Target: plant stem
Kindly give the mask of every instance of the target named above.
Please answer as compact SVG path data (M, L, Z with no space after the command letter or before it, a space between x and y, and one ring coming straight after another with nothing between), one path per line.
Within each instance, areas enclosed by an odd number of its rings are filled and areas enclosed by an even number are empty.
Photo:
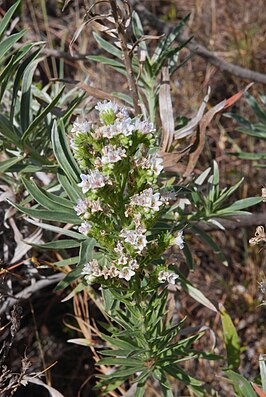
M133 102L134 106L135 115L138 115L140 113L140 109L138 101L138 90L136 82L133 74L133 70L128 48L127 43L125 31L125 26L123 20L119 17L118 13L117 0L109 0L112 9L112 13L116 24L118 36L121 44L121 48L123 55L123 59L127 72L127 77L129 89L132 95Z

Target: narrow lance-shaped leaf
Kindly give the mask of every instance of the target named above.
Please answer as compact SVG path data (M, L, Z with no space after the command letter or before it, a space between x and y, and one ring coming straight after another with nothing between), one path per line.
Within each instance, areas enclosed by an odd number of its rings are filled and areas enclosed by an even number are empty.
M223 328L223 335L226 347L227 353L227 357L228 367L232 369L237 370L240 364L240 345L238 335L233 323L229 315L226 311L222 304L219 307L220 311Z

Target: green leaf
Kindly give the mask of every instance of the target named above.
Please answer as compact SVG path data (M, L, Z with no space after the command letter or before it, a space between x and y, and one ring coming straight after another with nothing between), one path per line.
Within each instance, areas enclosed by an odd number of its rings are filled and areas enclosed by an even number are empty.
M266 122L266 113L261 109L256 100L252 95L247 92L246 91L245 96L247 100L247 101L252 108L255 114L260 121L265 124Z
M209 174L211 170L211 167L207 168L201 175L200 173L200 176L193 182L198 185L202 185L206 179Z
M38 116L34 118L33 122L29 125L27 129L22 136L22 142L25 142L28 138L31 133L39 126L46 116L50 111L57 103L61 97L63 93L65 87L62 87L62 88L59 92L54 98L48 106L44 108L44 109Z
M4 116L0 114L0 133L10 141L18 147L20 148L20 138L19 134L17 130L8 119Z
M110 313L116 306L116 302L117 304L118 300L116 300L113 293L109 289L103 288L102 290L102 294L104 302L104 306L107 313Z
M136 345L130 343L123 340L111 337L104 334L101 334L101 337L112 345L120 348L128 352L128 354L132 352L138 351L142 351L142 349Z
M8 25L13 15L17 9L20 4L20 0L16 2L15 2L6 12L4 16L1 20L0 25L0 40L1 40L6 28Z
M260 354L259 357L259 365L261 378L262 384L262 389L265 394L266 392L266 364L265 362L266 358L265 354Z
M10 36L3 40L0 44L0 60L2 60L2 59L7 52L12 48L15 43L23 37L26 31L26 29L23 29L23 30Z
M16 157L13 157L9 159L2 161L1 160L0 167L0 173L8 172L8 169L15 164L23 160L24 156L20 156Z
M251 153L241 152L238 154L239 158L249 160L266 160L266 153Z
M129 358L131 357L123 358L110 357L108 358L104 358L99 360L96 365L111 365L118 366L133 367L142 366L143 364L143 362L137 359Z
M112 92L112 95L123 101L133 107L133 102L132 98L128 95L123 93L117 92Z
M145 51L146 56L148 56L148 49L145 40L142 40L143 36L144 38L144 33L142 24L140 19L139 16L136 11L133 10L131 18L132 22L132 24L133 32L137 40L140 40L138 45L141 50L144 51Z
M71 239L64 239L66 240L61 240L49 242L44 244L40 244L28 243L30 245L37 248L47 250L53 249L57 250L75 248L80 247L81 242Z
M262 197L249 197L251 198L247 198L239 200L233 203L233 204L226 208L217 212L217 214L221 214L227 212L232 212L237 211L250 207L259 203L262 202Z
M43 48L38 48L38 49L28 56L21 64L18 68L17 72L16 73L14 82L13 87L12 99L10 116L10 120L13 121L17 98L18 100L18 92L20 88L20 81L23 76L25 71L30 64L37 58L42 49Z
M95 39L99 46L105 50L109 53L118 58L121 60L122 58L122 53L118 48L111 44L96 33L94 31L93 35Z
M194 268L193 258L191 252L187 243L188 242L185 242L183 250L183 252L186 258L186 262L188 266L188 267L190 270Z
M77 257L73 257L61 260L53 263L54 266L62 267L63 266L67 266L75 264L77 264L79 259L79 256L75 256Z
M65 235L81 241L86 239L87 238L85 235L69 230L55 226L49 224L45 224L41 222L36 221L30 218L26 218L26 220L30 223L34 224L34 225L46 230L48 230L57 233L61 235Z
M157 61L160 56L167 50L176 38L178 35L181 29L183 28L190 16L190 14L186 16L172 32L163 39L160 42L156 48L153 55L152 60L153 63Z
M135 393L135 396L133 397L143 397L145 392L146 386L146 382L140 382L142 383L138 383L137 386ZM147 373L147 370L146 371Z
M71 179L75 182L80 182L80 176L81 172L69 149L68 145L66 141L64 127L61 122L58 129L55 121L53 124L51 137L54 153L58 162L66 174Z
M224 193L220 193L220 195L218 199L215 202L213 207L214 209L219 208L219 207L221 204L223 202L233 194L239 187L242 183L244 179L245 178L241 178L236 184L228 189L226 189Z
M195 226L192 226L192 231L201 238L201 240L211 247L212 248L214 252L222 263L223 265L228 266L228 262L226 258L222 252L219 247L215 242L211 237L209 237L211 236L201 229Z
M246 379L241 375L231 370L226 370L225 372L227 376L232 382L235 391L237 396L240 397L257 397L257 396L252 387Z
M76 268L67 274L65 278L58 283L54 290L57 291L63 289L64 289L70 285L68 284L70 284L80 278L81 274L83 270L83 266L77 266Z
M32 98L31 89L33 77L38 64L40 62L40 58L36 60L32 61L26 68L24 72L22 80L21 93L20 117L22 131L26 131L30 124L32 116Z
M87 238L86 240L82 241L80 248L79 259L79 265L84 265L89 262L93 258L95 254L95 250L93 249L97 246L99 249L99 246L95 244L97 244L95 239L91 238Z
M60 170L59 171L57 175L57 178L59 182L71 200L76 203L78 200L79 199L83 197L81 190L77 185L72 179L72 177L69 181L69 178L64 174L63 170L58 169ZM71 179L71 183L70 181Z
M18 204L13 203L12 201L8 200L9 203L20 211L26 214L35 218L58 222L67 223L77 225L81 224L81 220L76 214L72 214L68 212L58 211L39 210L35 209L29 208L24 207Z
M56 211L56 210L60 211L68 209L67 210L68 212L74 215L76 214L74 210L73 211L73 206L69 208L70 207L63 206L60 201L58 202L57 203L57 198L56 196L52 194L44 191L39 188L34 182L22 177L21 179L26 189L30 194L36 201L38 203L44 207L48 209Z
M97 385L93 387L93 390L98 390L102 388L104 385L104 390L101 391L101 395L103 395L104 396L109 394L109 392L111 392L116 389L124 383L124 379L123 378L121 379L116 379L112 380L110 379L106 381L102 381L97 383Z
M125 378L125 380L130 376L144 369L143 366L135 366L137 367L132 367L128 369L121 369L117 370L114 372L112 372L112 378ZM98 375L99 378L104 379L110 379L110 375Z
M223 335L226 347L227 352L227 356L228 368L235 369L235 370L239 368L240 362L240 345L238 335L233 323L229 315L226 311L223 305L219 305L219 306L221 317L223 328Z
M211 302L208 298L206 298L204 294L198 289L193 286L189 281L185 279L181 273L177 271L180 277L179 277L178 281L181 285L184 290L194 299L211 310L215 312L217 312L217 310L216 308Z
M122 73L123 71L125 75L126 74L125 67L123 63L117 61L104 56L103 56L89 55L91 56L86 56L87 59L95 61L111 67L117 70Z
M65 298L61 300L61 302L65 302L71 299L75 296L82 291L87 288L87 286L81 283L79 283ZM87 340L85 339L85 341L87 341L87 346L90 342Z

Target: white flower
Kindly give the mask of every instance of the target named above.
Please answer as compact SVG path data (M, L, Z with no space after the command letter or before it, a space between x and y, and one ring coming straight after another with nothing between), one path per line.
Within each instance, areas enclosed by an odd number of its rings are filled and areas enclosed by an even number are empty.
M97 106L96 104L95 109L99 111L100 115L105 112L108 112L113 111L115 115L118 112L119 108L117 104L111 101L107 102L105 99L103 102L97 102Z
M138 118L137 117L134 123L134 129L139 131L140 133L145 134L153 133L155 130L153 123L152 123L147 120L142 121Z
M147 240L145 235L138 235L136 238L135 247L137 248L137 252L140 254L147 245Z
M177 235L174 239L174 244L178 246L181 249L185 248L184 247L183 232L184 231L179 231Z
M133 131L136 130L135 126L136 125L132 124L132 120L129 116L128 118L124 119L119 122L115 123L114 128L115 128L122 134L127 137L128 136L132 135Z
M82 192L85 193L91 190L97 189L102 187L105 186L105 179L103 175L97 170L90 170L88 174L87 175L83 174L80 175L82 180L83 181L77 185L82 188Z
M117 150L115 145L108 145L103 148L103 154L102 159L101 159L103 164L115 163L121 160L123 158L121 157L126 157L126 151L120 147Z
M124 267L120 270L118 278L119 276L119 278L123 278L127 281L129 281L135 274L135 272L131 269L133 268L128 267Z
M141 227L140 227L136 230L131 230L123 229L119 235L125 239L125 242L127 242L132 245L137 249L137 253L141 253L146 246L147 245L147 241L146 236L142 234L146 230Z
M94 274L95 276L99 276L100 272L99 264L97 260L95 259L91 259L93 260L84 265L83 270L81 274L86 275Z
M80 215L85 213L87 210L87 205L86 201L84 201L80 199L78 199L77 204L78 205L74 206L74 210L75 210L78 216L80 216Z
M173 284L173 285L175 284L175 280L179 278L179 275L176 274L171 272L171 274L170 272L167 278L167 280L169 284Z
M153 193L152 187L148 189L145 189L144 191L137 195L132 196L130 200L130 205L136 205L141 206L148 209L152 209L154 211L159 211L160 207L163 203L160 199L160 193Z
M163 166L163 159L157 154L153 156L151 156L149 157L150 167L154 174L157 176L160 174L164 167Z
M139 269L139 265L136 260L137 259L132 259L129 263L129 268L133 270Z
M92 226L89 222L85 221L85 223L84 221L78 229L79 232L83 234L87 235L87 234L90 230Z
M81 122L77 121L73 123L73 126L71 130L71 133L78 133L85 134L90 131L90 123L87 121L85 121Z
M158 277L158 281L163 283L164 282L166 281L171 284L175 284L175 280L180 276L176 274L175 273L162 270L162 271L159 272Z
M135 245L136 238L137 234L136 233L134 230L131 230L123 229L120 234L120 236L124 238L126 243L127 242L131 244L131 245Z

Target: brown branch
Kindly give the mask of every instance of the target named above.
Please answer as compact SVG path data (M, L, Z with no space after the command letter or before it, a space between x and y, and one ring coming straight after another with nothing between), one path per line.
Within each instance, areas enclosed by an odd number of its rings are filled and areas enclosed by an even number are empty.
M233 217L229 220L225 219L218 219L217 217L217 221L227 230L234 230L247 227L251 227L261 225L266 225L266 214L265 212L263 213L255 213L249 216ZM206 224L206 222L200 222L196 224L202 229L206 231L217 231L221 230L219 227L214 224L208 223L210 224Z
M215 66L222 71L225 71L238 77L241 78L263 84L266 84L266 74L256 72L228 62L218 57L212 52L200 44L193 38L190 42L185 45L191 52L205 59L211 64ZM145 6L138 0L131 0L130 2L132 7L137 11L140 16L142 20L148 21L149 25L158 30L166 34L168 34L172 31L172 27L162 21L153 14L147 10ZM176 39L180 44L186 41L190 38L181 32Z
M124 24L123 19L119 17L118 12L117 0L110 0L110 4L112 9L112 13L116 24L118 36L121 45L121 49L123 54L125 67L127 72L127 78L130 92L132 93L133 104L134 104L135 115L138 115L140 112L140 108L138 102L138 90L136 82L133 74L133 70L126 39L125 28Z

